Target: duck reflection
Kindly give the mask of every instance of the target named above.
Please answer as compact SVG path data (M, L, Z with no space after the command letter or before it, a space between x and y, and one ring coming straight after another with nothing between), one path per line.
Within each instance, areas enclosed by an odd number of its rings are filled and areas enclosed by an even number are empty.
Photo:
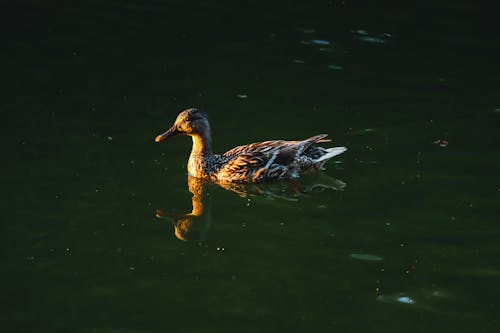
M175 214L166 212L157 208L156 215L157 218L170 220L174 227L174 234L178 239L183 241L204 240L211 222L211 199L210 194L207 188L208 186L207 182L200 179L188 176L188 186L189 190L192 194L192 212L182 215Z
M320 172L312 176L286 182L256 183L233 183L215 182L218 186L235 193L241 197L261 197L266 199L275 200L298 201L299 197L328 190L341 191L346 187L346 183ZM177 239L184 241L202 241L206 239L206 236L211 223L211 197L209 188L212 183L201 179L188 176L188 186L189 190L192 194L192 212L181 215L167 212L157 208L156 214L156 218L169 220L174 225L174 233Z
M318 172L313 175L306 175L299 179L295 180L260 183L224 183L218 182L218 186L235 193L241 197L247 197L254 196L263 197L267 199L277 199L289 201L297 201L299 197L310 194L327 190L341 191L346 187L346 183L338 179L333 178L321 172Z

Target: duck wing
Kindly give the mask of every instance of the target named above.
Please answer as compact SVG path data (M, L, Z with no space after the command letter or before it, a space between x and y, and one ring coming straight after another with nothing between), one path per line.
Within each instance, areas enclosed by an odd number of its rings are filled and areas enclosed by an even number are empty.
M273 140L271 141L260 142L244 145L238 146L230 150L223 154L223 156L228 157L233 157L241 154L248 153L258 152L259 153L266 153L283 146L288 141L280 140Z
M291 147L302 148L301 152L305 150L310 146L315 143L328 142L332 140L323 139L329 135L325 134L319 134L303 140L295 141L275 140L260 142L244 145L238 146L230 150L223 154L223 156L228 157L233 157L242 153L259 152L265 153L273 150L277 148Z
M314 143L319 142L327 136L326 134L320 134L301 141L288 141L280 140L260 142L242 146L235 147L222 155L230 159L218 172L218 179L234 182L257 182L265 180L279 179L293 177L297 177L300 170L300 165L296 163L303 153Z
M287 171L282 168L277 167L277 165L273 165L273 162L276 149L271 150L265 152L255 151L251 151L243 152L237 155L231 155L232 157L219 171L217 177L220 180L232 182L255 182L267 179L279 179L281 174Z

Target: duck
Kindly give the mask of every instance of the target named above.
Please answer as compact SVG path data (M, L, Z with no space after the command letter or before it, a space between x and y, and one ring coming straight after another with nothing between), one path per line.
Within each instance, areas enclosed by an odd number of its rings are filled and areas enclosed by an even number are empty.
M299 178L302 174L321 169L325 163L332 158L345 152L347 148L341 147L324 148L316 144L332 141L327 138L328 134L318 134L302 140L293 141L281 140L271 140L238 146L222 154L213 154L212 149L211 129L207 115L203 110L196 108L190 108L180 112L172 126L165 132L155 137L155 142L164 141L180 135L186 135L192 137L192 148L187 165L188 175L195 178L219 182L238 183L257 183L278 180L290 180Z

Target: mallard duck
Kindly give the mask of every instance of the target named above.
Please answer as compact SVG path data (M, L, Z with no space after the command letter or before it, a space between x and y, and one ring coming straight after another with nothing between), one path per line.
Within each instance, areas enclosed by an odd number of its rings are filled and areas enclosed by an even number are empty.
M154 141L159 142L180 135L192 136L193 144L187 167L189 175L196 178L206 179L223 182L232 182L249 183L266 181L298 178L303 173L321 168L327 160L346 151L345 147L322 148L314 144L330 141L325 134L319 134L303 140L297 141L274 140L249 144L236 147L221 155L213 154L211 144L211 130L206 113L196 108L191 108L181 112L177 117L172 127L164 133L157 136Z

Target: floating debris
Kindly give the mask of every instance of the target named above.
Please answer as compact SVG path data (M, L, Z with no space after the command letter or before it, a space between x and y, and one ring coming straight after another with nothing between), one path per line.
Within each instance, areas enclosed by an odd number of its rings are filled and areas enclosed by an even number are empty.
M438 139L433 142L434 144L439 146L440 147L444 148L448 146L449 142L446 140Z
M292 62L298 64L305 64L306 62L302 60L298 59L293 59Z
M247 94L237 94L236 97L241 99L245 99L249 97L248 96Z

